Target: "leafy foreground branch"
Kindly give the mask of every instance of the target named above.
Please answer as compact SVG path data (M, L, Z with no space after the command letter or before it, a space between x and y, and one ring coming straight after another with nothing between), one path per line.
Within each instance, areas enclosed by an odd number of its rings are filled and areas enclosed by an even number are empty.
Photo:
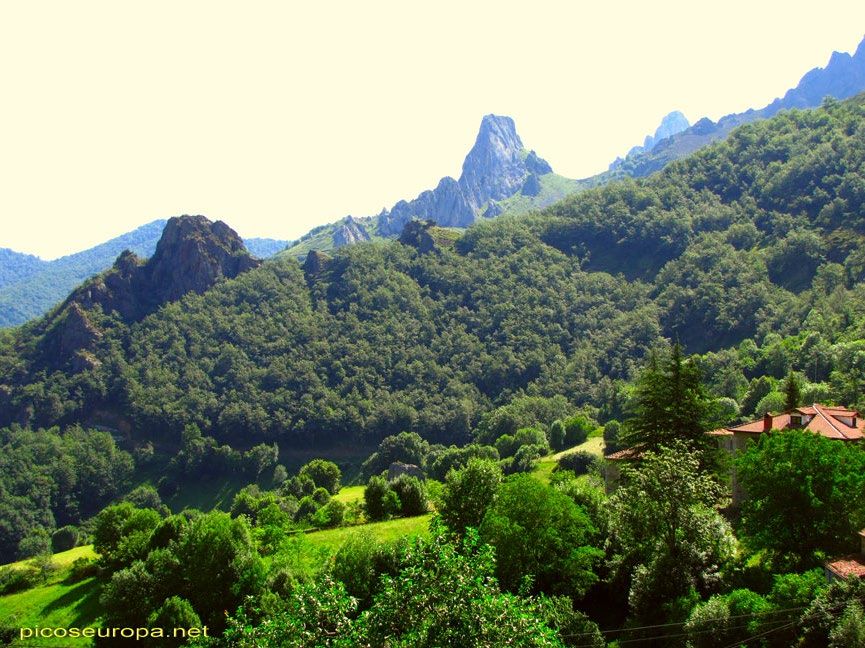
M381 588L366 611L358 612L358 601L347 593L343 584L326 574L309 583L299 585L286 599L274 602L271 610L265 606L249 607L231 618L223 637L198 644L211 647L256 648L291 646L303 647L324 646L332 647L367 646L418 647L472 645L477 646L562 646L560 635L578 635L586 646L604 646L598 627L582 614L573 610L569 598L525 596L502 592L496 579L494 549L480 541L471 528L460 541L453 538L442 525L434 522L431 540L418 538L403 548L398 558L400 564L397 574L381 576Z

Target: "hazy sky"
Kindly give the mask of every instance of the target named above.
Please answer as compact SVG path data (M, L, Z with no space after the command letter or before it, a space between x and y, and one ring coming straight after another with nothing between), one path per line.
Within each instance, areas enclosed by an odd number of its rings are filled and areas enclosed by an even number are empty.
M564 176L583 177L605 169L609 162L653 131L664 114L678 108L692 121L762 106L792 87L809 68L825 65L833 50L853 52L865 33L865 2L712 2L620 2L530 2L405 2L155 2L4 2L0 7L0 178L0 245L50 258L83 249L154 219L196 212L226 221L244 236L297 237L315 225L350 214L367 216L435 185L442 175L457 176L484 113L512 115L523 140Z

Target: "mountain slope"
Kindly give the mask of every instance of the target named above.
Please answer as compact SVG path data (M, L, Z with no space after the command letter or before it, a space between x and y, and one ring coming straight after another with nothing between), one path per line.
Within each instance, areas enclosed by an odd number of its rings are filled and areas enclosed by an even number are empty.
M0 250L0 328L19 325L46 312L65 298L72 289L83 281L109 268L120 253L127 249L140 257L147 258L153 254L167 221L163 219L154 221L87 250L50 261L44 261L32 255L25 255L9 250ZM247 247L257 258L267 258L284 249L288 242L272 239L254 238L244 241Z
M865 337L865 220L865 107L859 98L813 111L791 111L739 130L729 138L644 180L626 180L583 192L536 214L478 222L457 238L416 230L401 240L346 246L330 258L315 255L304 271L293 259L277 260L160 307L131 326L79 301L84 314L100 327L88 348L89 357L77 367L53 367L47 342L54 324L50 318L24 326L0 342L0 423L61 424L77 421L126 429L135 444L150 439L176 445L189 423L222 442L244 447L263 441L288 444L375 439L410 428L438 441L464 441L483 411L518 394L563 395L575 404L589 404L614 417L622 399L615 382L629 378L648 350L666 339L679 339L689 351L706 352L706 363L725 362L719 394L741 399L740 387L756 370L783 376L789 367L802 366L816 382L844 375L831 387L851 405L846 376L857 367L855 341Z
M0 290L8 285L24 280L40 271L44 266L45 262L33 255L19 253L7 248L0 248Z

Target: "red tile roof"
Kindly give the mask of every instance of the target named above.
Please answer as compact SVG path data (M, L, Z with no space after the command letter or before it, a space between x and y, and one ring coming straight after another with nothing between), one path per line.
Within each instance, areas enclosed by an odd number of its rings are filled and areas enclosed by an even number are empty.
M615 461L623 460L638 459L642 454L642 448L638 447L631 447L610 454L605 456L605 459Z
M798 428L808 430L828 438L843 440L860 440L865 438L865 422L856 411L841 407L832 407L824 406L815 403L811 406L799 408L775 415L768 415L771 419L768 429L779 430ZM711 431L709 435L722 436L729 436L736 433L759 434L767 431L765 419L760 419L744 424ZM792 416L807 416L811 419L804 425L792 423ZM849 423L843 419L849 419Z
M826 568L841 579L845 579L851 576L859 578L865 577L865 558L861 555L852 555L847 557L825 562Z

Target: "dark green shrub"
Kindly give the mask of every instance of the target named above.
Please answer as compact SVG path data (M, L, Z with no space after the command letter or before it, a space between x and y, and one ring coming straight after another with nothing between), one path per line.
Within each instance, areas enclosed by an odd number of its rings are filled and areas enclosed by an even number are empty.
M599 459L596 455L586 451L579 451L562 455L555 470L568 470L574 472L575 475L583 475L588 473L599 464Z
M79 539L79 530L73 525L67 525L55 531L51 537L51 546L53 554L69 550L78 545Z
M421 515L427 512L428 508L428 501L425 487L423 482L415 477L404 474L400 476L390 484L390 488L396 493L400 501L400 514L407 517Z
M98 571L98 562L95 560L82 557L77 559L72 563L69 574L65 580L69 583L74 583L97 575Z

